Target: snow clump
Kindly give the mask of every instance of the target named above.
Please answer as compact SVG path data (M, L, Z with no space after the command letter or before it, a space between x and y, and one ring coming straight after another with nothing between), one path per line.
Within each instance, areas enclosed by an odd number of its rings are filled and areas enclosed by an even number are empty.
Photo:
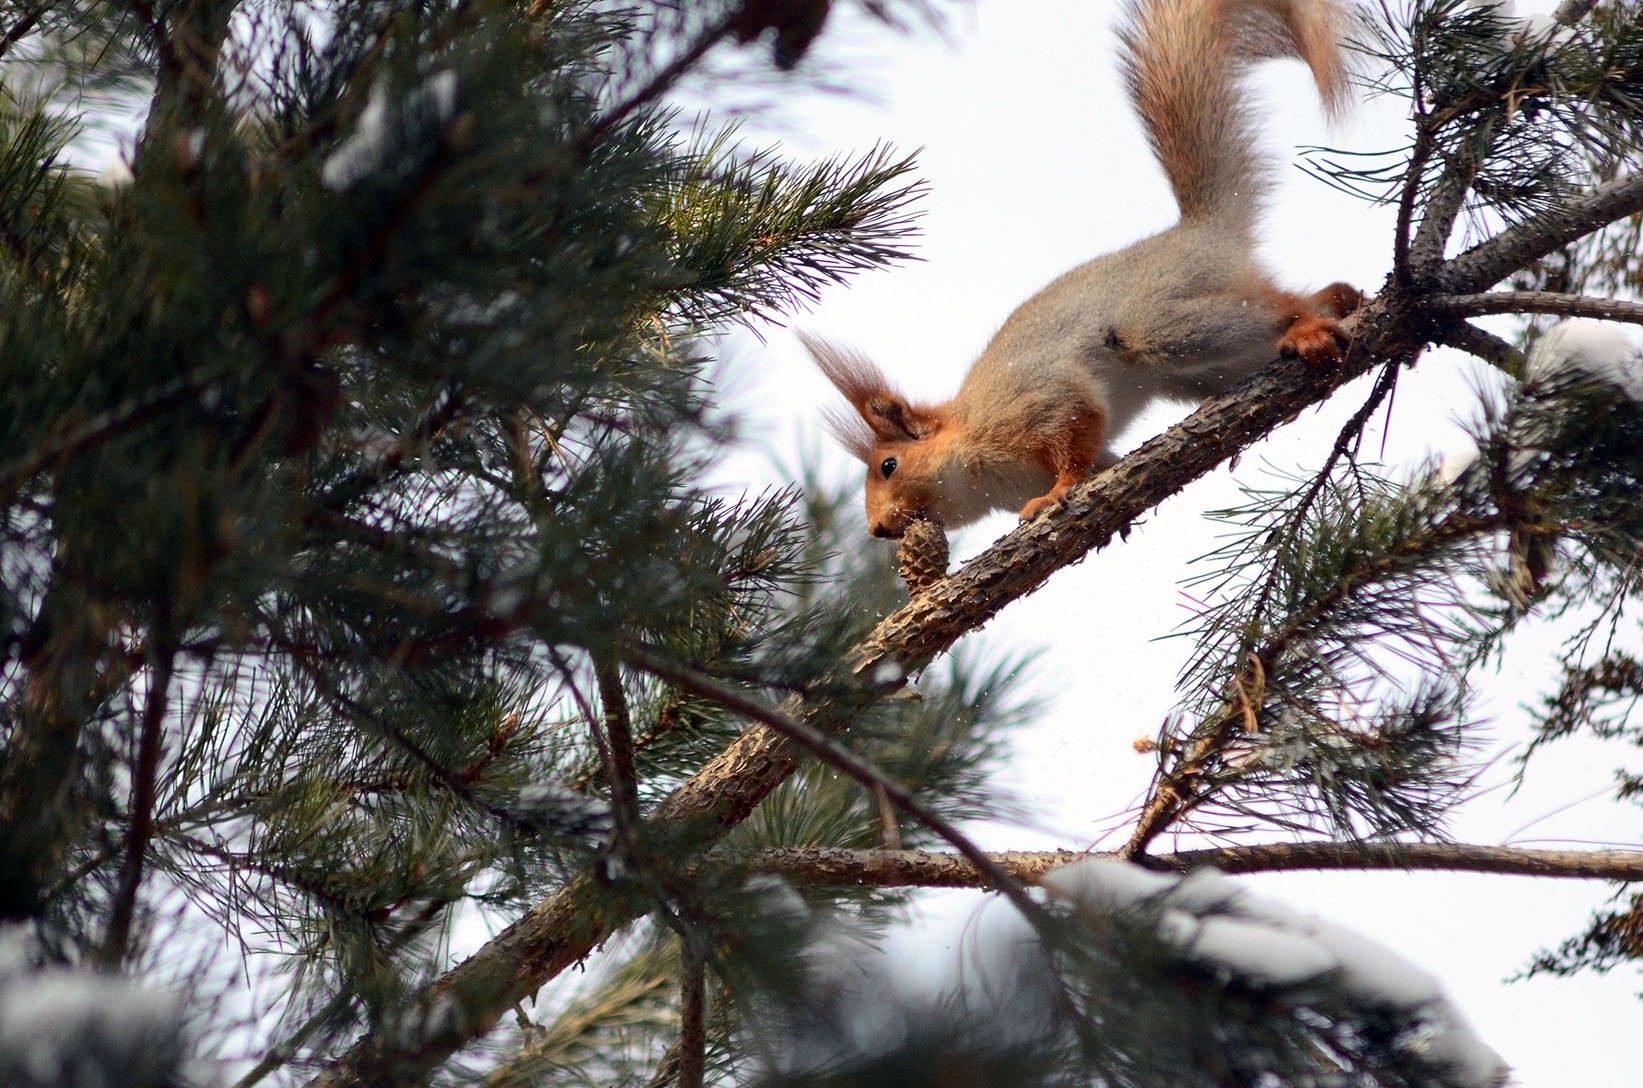
M342 190L383 168L399 134L393 131L395 121L403 128L443 126L455 115L457 79L456 72L447 69L433 74L401 101L391 118L388 87L380 81L373 85L353 133L338 144L322 165L321 180L327 189Z
M176 999L122 978L84 970L52 967L0 976L0 1084L10 1088L157 1088L175 1083L184 1054L180 1008ZM7 970L17 964L8 959Z
M1626 329L1613 323L1584 318L1576 318L1559 322L1545 333L1535 344L1528 356L1526 374L1531 381L1545 381L1565 372L1573 372L1615 386L1634 401L1643 401L1643 362L1636 342Z
M1390 949L1347 928L1295 910L1276 900L1255 895L1217 870L1200 869L1183 878L1159 873L1122 861L1094 857L1057 869L1040 882L1050 895L1086 909L1115 913L1156 912L1157 933L1189 961L1255 987L1283 991L1332 990L1363 1006L1401 1011L1423 1025L1419 1048L1428 1060L1446 1069L1459 1088L1500 1088L1511 1071L1505 1061L1479 1038L1433 976Z

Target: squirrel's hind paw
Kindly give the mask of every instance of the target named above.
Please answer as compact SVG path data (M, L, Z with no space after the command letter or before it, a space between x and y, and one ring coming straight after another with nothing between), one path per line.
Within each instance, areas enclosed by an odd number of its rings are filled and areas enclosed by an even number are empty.
M1338 320L1313 314L1295 318L1278 344L1280 354L1287 358L1300 357L1310 365L1317 366L1338 360L1349 339Z

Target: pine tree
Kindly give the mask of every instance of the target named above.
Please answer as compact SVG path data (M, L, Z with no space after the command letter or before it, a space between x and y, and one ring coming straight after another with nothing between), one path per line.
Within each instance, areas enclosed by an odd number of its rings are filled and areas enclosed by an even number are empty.
M75 2L0 6L0 532L0 1081L25 1085L209 1083L197 1060L224 1058L237 1085L829 1083L1472 1085L1495 1077L1433 985L1371 986L1349 941L1189 869L1425 867L1643 878L1643 855L1474 848L1446 841L1443 822L1476 771L1470 694L1514 630L1548 614L1586 617L1541 720L1546 743L1580 730L1643 742L1627 711L1642 688L1632 636L1643 546L1643 372L1606 342L1528 324L1514 344L1469 322L1484 314L1585 316L1640 323L1636 237L1642 208L1643 7L1570 1L1543 25L1460 0L1384 4L1365 27L1366 69L1410 105L1411 143L1379 157L1318 152L1315 172L1400 209L1393 273L1356 320L1349 356L1332 371L1284 361L1144 446L949 576L927 551L902 556L917 591L904 604L888 556L860 548L850 500L815 483L730 500L701 482L736 435L710 383L716 335L793 315L824 286L907 257L920 185L913 160L885 147L808 165L668 104L680 80L712 72L709 92L792 78L834 13L827 0L243 3L226 0ZM955 823L1003 811L986 777L1007 732L1034 709L1011 686L1030 658L954 648L960 638L1277 425L1371 372L1369 397L1317 469L1218 515L1239 528L1201 576L1211 599L1121 862L1067 869L1070 854L982 854ZM993 887L1019 911L1003 1000L910 1007L892 992L865 1015L841 974L919 886ZM1359 462L1357 435L1429 344L1473 351L1515 379L1480 415L1476 460L1402 483ZM1529 967L1570 972L1643 957L1637 896ZM122 111L139 117L127 179L89 176L75 155ZM1157 852L1165 832L1238 829L1247 841L1213 850ZM917 32L939 10L861 0L865 15ZM1289 951L1253 965L1210 937L1231 932ZM900 1037L863 1042L867 1018L901 1023ZM460 959L449 942L479 926L491 936Z

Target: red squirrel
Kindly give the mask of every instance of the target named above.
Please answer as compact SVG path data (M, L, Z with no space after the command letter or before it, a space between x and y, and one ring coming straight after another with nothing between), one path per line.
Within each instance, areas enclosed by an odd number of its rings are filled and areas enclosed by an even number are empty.
M1119 35L1128 91L1178 203L1181 219L1174 227L1068 271L1014 310L972 366L955 397L939 404L914 404L896 392L882 371L865 357L822 339L800 336L817 363L854 411L830 415L829 426L847 450L867 465L866 503L870 533L897 539L919 517L957 528L995 509L1015 509L1031 520L1089 474L1116 462L1107 441L1155 397L1199 399L1224 392L1283 353L1320 365L1337 357L1345 337L1339 324L1362 300L1358 291L1340 282L1309 296L1280 290L1255 262L1252 235L1268 176L1255 145L1256 122L1240 79L1252 61L1275 56L1297 56L1309 65L1327 113L1338 115L1346 104L1348 75L1341 42L1351 16L1344 0L1129 0Z

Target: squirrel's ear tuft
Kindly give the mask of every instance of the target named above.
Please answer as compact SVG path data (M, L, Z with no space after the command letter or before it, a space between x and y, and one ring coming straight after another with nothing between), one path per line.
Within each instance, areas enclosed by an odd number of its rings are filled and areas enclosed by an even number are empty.
M894 394L871 397L867 403L865 413L869 426L879 437L888 441L918 440L926 437L938 428L940 422L933 414L910 405L904 400Z
M862 416L854 412L832 407L823 408L823 422L828 431L847 453L865 464L871 463L876 441L875 435Z
M798 333L798 338L822 372L857 413L855 417L832 411L826 416L829 429L848 451L864 462L870 459L876 441L908 441L922 438L936 430L937 422L933 414L911 405L893 389L884 373L861 353L807 333Z

